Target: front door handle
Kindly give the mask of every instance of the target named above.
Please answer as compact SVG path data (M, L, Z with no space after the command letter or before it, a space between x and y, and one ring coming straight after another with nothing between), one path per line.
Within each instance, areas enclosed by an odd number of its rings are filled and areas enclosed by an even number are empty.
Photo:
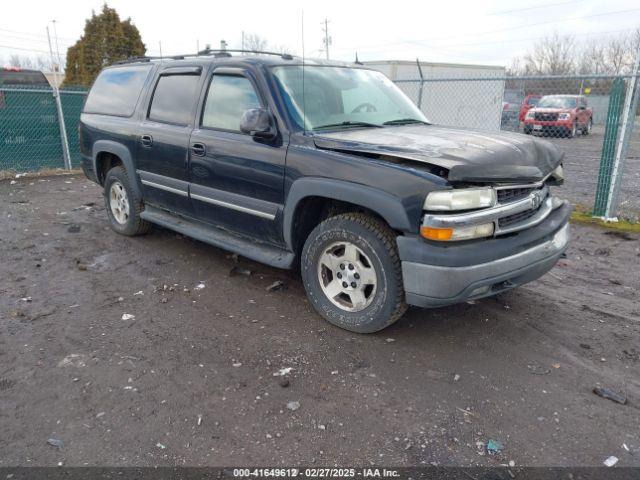
M206 148L204 144L202 143L193 143L191 147L191 148L193 155L198 156L205 156L206 152Z
M153 143L153 139L151 135L145 134L141 136L140 141L143 146L147 147L151 147Z

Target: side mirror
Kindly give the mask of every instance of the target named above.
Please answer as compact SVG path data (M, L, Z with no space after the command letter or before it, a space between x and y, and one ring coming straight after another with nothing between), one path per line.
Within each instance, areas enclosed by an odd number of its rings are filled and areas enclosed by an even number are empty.
M275 120L272 115L268 110L261 108L250 109L245 112L241 118L240 127L241 132L245 133L258 138L272 138L276 136Z

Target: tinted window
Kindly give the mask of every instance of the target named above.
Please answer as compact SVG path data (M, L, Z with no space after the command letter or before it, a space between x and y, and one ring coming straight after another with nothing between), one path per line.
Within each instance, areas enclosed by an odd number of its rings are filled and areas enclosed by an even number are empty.
M260 102L251 83L247 78L239 76L232 76L214 75L211 82L205 104L202 121L202 126L212 128L238 131L241 119L246 110L260 107Z
M0 69L0 85L16 85L39 86L49 87L49 83L43 73L38 71L28 71L16 69Z
M130 66L113 68L102 71L97 78L89 94L84 107L84 112L124 116L129 116L133 114L138 99L145 81L150 71L150 66Z
M168 75L161 76L155 89L149 112L149 119L159 122L186 125L190 123L192 110L197 92L200 75L190 74Z

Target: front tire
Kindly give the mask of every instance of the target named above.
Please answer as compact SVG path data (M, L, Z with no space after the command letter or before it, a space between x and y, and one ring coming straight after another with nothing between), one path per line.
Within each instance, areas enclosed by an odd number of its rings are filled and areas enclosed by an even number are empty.
M332 217L320 223L310 234L305 243L301 258L301 274L308 298L318 313L331 323L341 328L358 333L371 333L384 329L399 319L406 310L400 260L393 231L381 220L363 213L347 213Z
M143 203L140 197L136 195L126 171L122 166L116 166L109 170L106 176L104 184L104 195L106 208L111 227L115 231L123 235L132 236L144 234L148 232L151 227L150 223L140 218L140 214L143 209Z
M582 134L584 135L588 135L591 133L592 127L592 119L591 117L584 128L583 127Z

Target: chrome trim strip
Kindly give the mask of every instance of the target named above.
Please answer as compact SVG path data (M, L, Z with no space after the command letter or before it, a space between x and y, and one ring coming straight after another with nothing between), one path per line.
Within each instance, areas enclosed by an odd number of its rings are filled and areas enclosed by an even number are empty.
M246 213L270 220L274 220L276 215L265 212L245 207L227 202L191 193L190 198L201 201L207 203L228 208L245 213Z
M144 185L163 190L183 196L187 197L189 192L163 185L143 179L141 179L141 183Z

